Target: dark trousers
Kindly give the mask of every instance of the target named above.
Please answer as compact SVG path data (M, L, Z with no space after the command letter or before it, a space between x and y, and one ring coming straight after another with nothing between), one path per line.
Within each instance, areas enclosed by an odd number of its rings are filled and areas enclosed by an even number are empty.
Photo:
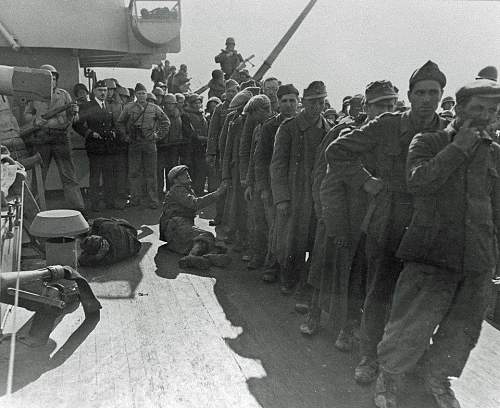
M383 338L378 347L379 362L384 370L392 374L400 374L410 371L419 361L429 373L439 378L460 376L471 351L476 345L480 332L488 301L487 295L492 275L490 271L468 271L461 273L434 266L416 263L407 263L402 272L395 290L392 309Z
M180 156L179 151L179 146L163 146L158 148L157 154L158 172L158 191L161 197L163 197L164 190L169 188L167 176L169 171L175 166L178 165Z
M129 176L131 199L132 204L138 204L142 199L147 204L158 204L157 183L157 151L155 142L135 144L129 145L128 157L129 159Z
M205 194L205 185L209 171L208 170L208 165L206 161L205 154L205 150L195 150L193 153L192 163L190 167L193 184L193 189L198 196L201 196Z
M377 345L382 338L386 321L391 307L392 296L399 276L403 266L402 261L396 258L394 253L380 247L378 242L372 237L366 236L367 276L367 291L364 303L361 325L360 351L362 356L368 356L372 358L376 358L377 352Z
M211 192L215 191L221 183L221 175L220 166L218 160L217 160L214 166L208 166L208 191ZM225 195L218 198L216 202L216 212L214 220L219 223L222 221L224 209L225 201Z
M88 153L89 165L89 196L91 203L95 205L99 202L100 197L101 177L102 179L102 184L103 198L107 205L112 206L116 204L126 204L127 174L126 161L123 160L123 153L100 155Z
M253 256L263 261L265 260L268 246L268 236L269 232L264 205L258 193L254 193L252 199L248 204L248 224L250 235L250 246Z
M39 152L43 160L42 167L42 172L44 183L46 179L48 168L53 157L57 166L63 189L66 203L70 208L78 210L84 209L84 204L79 185L76 175L75 168L71 152L71 147L68 136L66 136L67 141L64 143L56 143L38 144L33 146L34 153Z

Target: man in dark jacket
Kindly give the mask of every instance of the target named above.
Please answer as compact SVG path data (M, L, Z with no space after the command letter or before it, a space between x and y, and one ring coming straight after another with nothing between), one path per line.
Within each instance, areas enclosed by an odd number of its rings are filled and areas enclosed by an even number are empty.
M367 282L367 291L361 325L361 337L360 341L361 361L355 370L355 380L360 383L370 383L376 378L378 370L376 347L382 337L387 313L390 307L393 291L402 267L401 261L395 254L405 229L409 223L412 211L412 198L406 188L406 161L409 145L414 135L424 130L440 130L447 124L435 112L438 106L447 78L431 60L413 73L410 79L408 97L412 106L411 112L386 113L334 141L326 150L326 156L331 174L354 190L362 188L373 197L367 211L363 224L363 229L366 234L366 250L368 271ZM368 151L375 155L375 167L368 170L361 160Z
M486 130L496 117L500 102L500 86L491 80L479 79L459 89L456 95L456 118L445 130L419 133L412 141L408 155L408 191L414 195L415 210L409 227L396 254L406 262L394 294L392 310L383 338L378 347L378 353L381 370L376 387L375 402L378 407L397 407L397 393L400 376L414 368L418 364L423 370L424 384L439 408L460 408L459 403L450 387L449 377L459 377L478 339L488 300L488 294L492 273L496 267L500 226L500 147Z
M276 213L272 197L270 178L270 166L274 148L275 136L278 128L285 119L296 116L298 102L299 92L293 84L287 84L279 87L277 92L278 104L280 113L267 120L262 126L261 135L256 145L254 154L255 168L255 178L253 194L257 194L263 202L268 229L268 245L266 257L266 268L262 275L262 279L267 282L271 283L276 281L279 275L280 267L275 255L275 239L276 235L274 229Z
M121 139L111 108L106 102L107 88L105 81L97 81L93 90L94 100L87 102L81 106L79 120L72 126L85 140L85 145L89 162L89 187L90 207L92 211L99 211L100 191L101 176L103 183L103 197L107 208L122 207L123 203L117 201L122 187L119 183L123 183L117 172L121 167L119 151Z
M127 221L123 219L107 218L98 218L93 221L89 235L80 243L82 252L79 258L80 265L105 265L112 264L136 255L141 250L141 243L138 238L137 230Z
M330 126L321 113L324 107L324 101L327 94L325 84L320 81L314 81L304 90L303 99L304 110L294 118L290 118L284 121L277 132L270 169L270 176L273 199L277 210L276 232L279 232L276 254L282 269L280 290L284 294L290 294L298 282L296 309L302 311L307 308L310 295L307 285L308 267L306 263L306 252L312 251L316 224L316 217L314 213L312 195L312 176L317 150L326 134L330 131Z
M229 79L238 66L243 62L243 57L235 49L235 39L229 36L226 40L226 49L221 51L215 58L215 62L220 63L221 69L224 73L225 79Z

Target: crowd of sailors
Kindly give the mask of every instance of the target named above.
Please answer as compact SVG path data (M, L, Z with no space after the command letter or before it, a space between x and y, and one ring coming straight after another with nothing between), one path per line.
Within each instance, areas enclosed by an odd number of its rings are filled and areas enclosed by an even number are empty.
M152 69L152 92L139 82L132 90L110 78L95 82L91 92L81 83L73 88L75 105L47 120L41 114L72 101L70 94L57 86L59 74L54 66L45 65L53 74L54 91L51 105L33 101L24 110L23 121L37 125L37 140L32 140L29 148L42 154L45 172L53 156L62 180L67 205L93 217L103 207L119 210L129 206L161 207L160 234L168 249L181 254L180 267L227 266L237 254L269 284L277 282L282 295L295 295L297 311L306 315L299 332L311 336L319 330L323 311L341 328L333 346L347 353L359 341L360 361L352 375L360 385L376 381L374 401L379 408L399 407L403 381L406 375L419 375L440 408L456 408L460 406L450 386L450 377L459 377L479 336L497 264L500 223L500 173L499 118L500 88L495 67L484 68L452 96L445 96L446 74L430 60L410 74L407 93L408 107L401 100L399 90L389 79L374 79L361 93L345 97L338 112L329 104L326 83L315 79L301 93L293 84L271 76L258 83L243 70L237 70L243 60L234 48L234 39L230 38L216 60L222 67L212 72L206 106L201 95L189 91L189 78L185 64L177 71L166 62ZM67 131L68 124L85 139L90 171L87 208L83 201L76 175ZM216 235L193 225L197 211L214 203Z

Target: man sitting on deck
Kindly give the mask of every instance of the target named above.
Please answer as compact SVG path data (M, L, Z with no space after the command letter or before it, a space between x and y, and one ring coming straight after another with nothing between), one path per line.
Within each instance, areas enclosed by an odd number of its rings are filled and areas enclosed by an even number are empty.
M227 266L231 260L227 255L218 253L223 251L216 251L215 238L213 234L194 225L194 220L197 211L217 201L219 197L225 193L226 187L223 183L216 191L197 198L191 186L192 182L186 165L180 165L172 168L168 174L170 189L166 194L160 224L160 239L167 241L167 248L174 252L186 255L179 260L179 267L184 268L208 269L210 265L219 266Z
M137 230L127 221L123 219L109 218L96 218L93 222L89 235L80 244L82 252L79 258L79 264L84 266L97 265L105 265L115 263L135 255L140 251L142 245L138 238Z

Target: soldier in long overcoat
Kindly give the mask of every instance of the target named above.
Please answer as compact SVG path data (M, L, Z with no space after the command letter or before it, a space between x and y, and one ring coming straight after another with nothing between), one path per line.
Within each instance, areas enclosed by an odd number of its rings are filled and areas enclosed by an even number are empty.
M221 135L220 142L225 144L223 148L221 144L222 176L222 181L227 183L229 188L226 194L223 222L227 229L228 235L231 239L236 235L240 247L246 239L248 233L247 228L246 205L244 197L244 191L241 185L239 170L239 143L246 117L242 115L243 109L252 96L251 92L247 90L243 90L234 97L230 105L230 110L235 112L228 116Z
M256 144L254 156L255 177L254 184L254 194L259 195L263 203L268 227L268 245L266 257L266 267L262 274L262 279L266 282L273 283L278 279L280 268L279 264L276 258L275 244L276 238L275 228L276 210L272 197L270 177L270 166L274 149L275 136L280 125L285 119L293 117L297 114L297 109L299 92L293 84L287 84L279 86L277 94L280 113L267 120L262 126L260 137Z
M398 95L392 83L388 81L376 81L367 85L364 97L363 115L357 115L356 122L340 124L333 128L324 139L315 165L313 189L313 195L318 221L318 225L309 278L309 282L315 289L312 309L306 321L301 327L303 334L313 334L319 326L321 310L328 312L332 321L341 329L334 346L343 351L351 351L353 340L353 331L359 324L364 296L364 288L366 279L365 238L361 230L361 225L367 209L368 194L361 188L355 189L334 174L326 172L328 165L325 155L326 147L336 139L365 124L382 113L394 111ZM375 166L373 153L367 151L362 158L363 165L373 173Z
M357 382L365 384L375 380L378 370L376 347L382 337L387 314L390 308L394 288L402 268L402 261L395 255L401 239L410 221L413 207L412 198L406 188L406 162L409 145L415 134L427 129L441 129L447 124L435 112L438 106L447 78L431 60L413 73L410 79L408 97L412 106L411 111L384 114L334 141L328 146L326 153L329 169L339 180L343 180L354 189L362 188L372 196L362 228L366 234L366 250L368 270L367 279L367 292L364 304L360 335L361 360L355 370L355 378ZM363 155L371 151L375 156L375 167L372 173L362 162Z
M281 266L280 289L283 294L289 294L300 280L296 310L307 310L310 294L307 289L307 277L306 252L312 251L316 224L316 217L314 213L312 195L312 180L314 164L318 149L323 139L330 129L330 125L322 115L325 98L327 94L325 85L320 81L314 81L304 90L303 99L304 110L295 117L285 120L281 125L277 133L270 168L273 199L277 209L276 233L280 235L276 251L277 258Z

